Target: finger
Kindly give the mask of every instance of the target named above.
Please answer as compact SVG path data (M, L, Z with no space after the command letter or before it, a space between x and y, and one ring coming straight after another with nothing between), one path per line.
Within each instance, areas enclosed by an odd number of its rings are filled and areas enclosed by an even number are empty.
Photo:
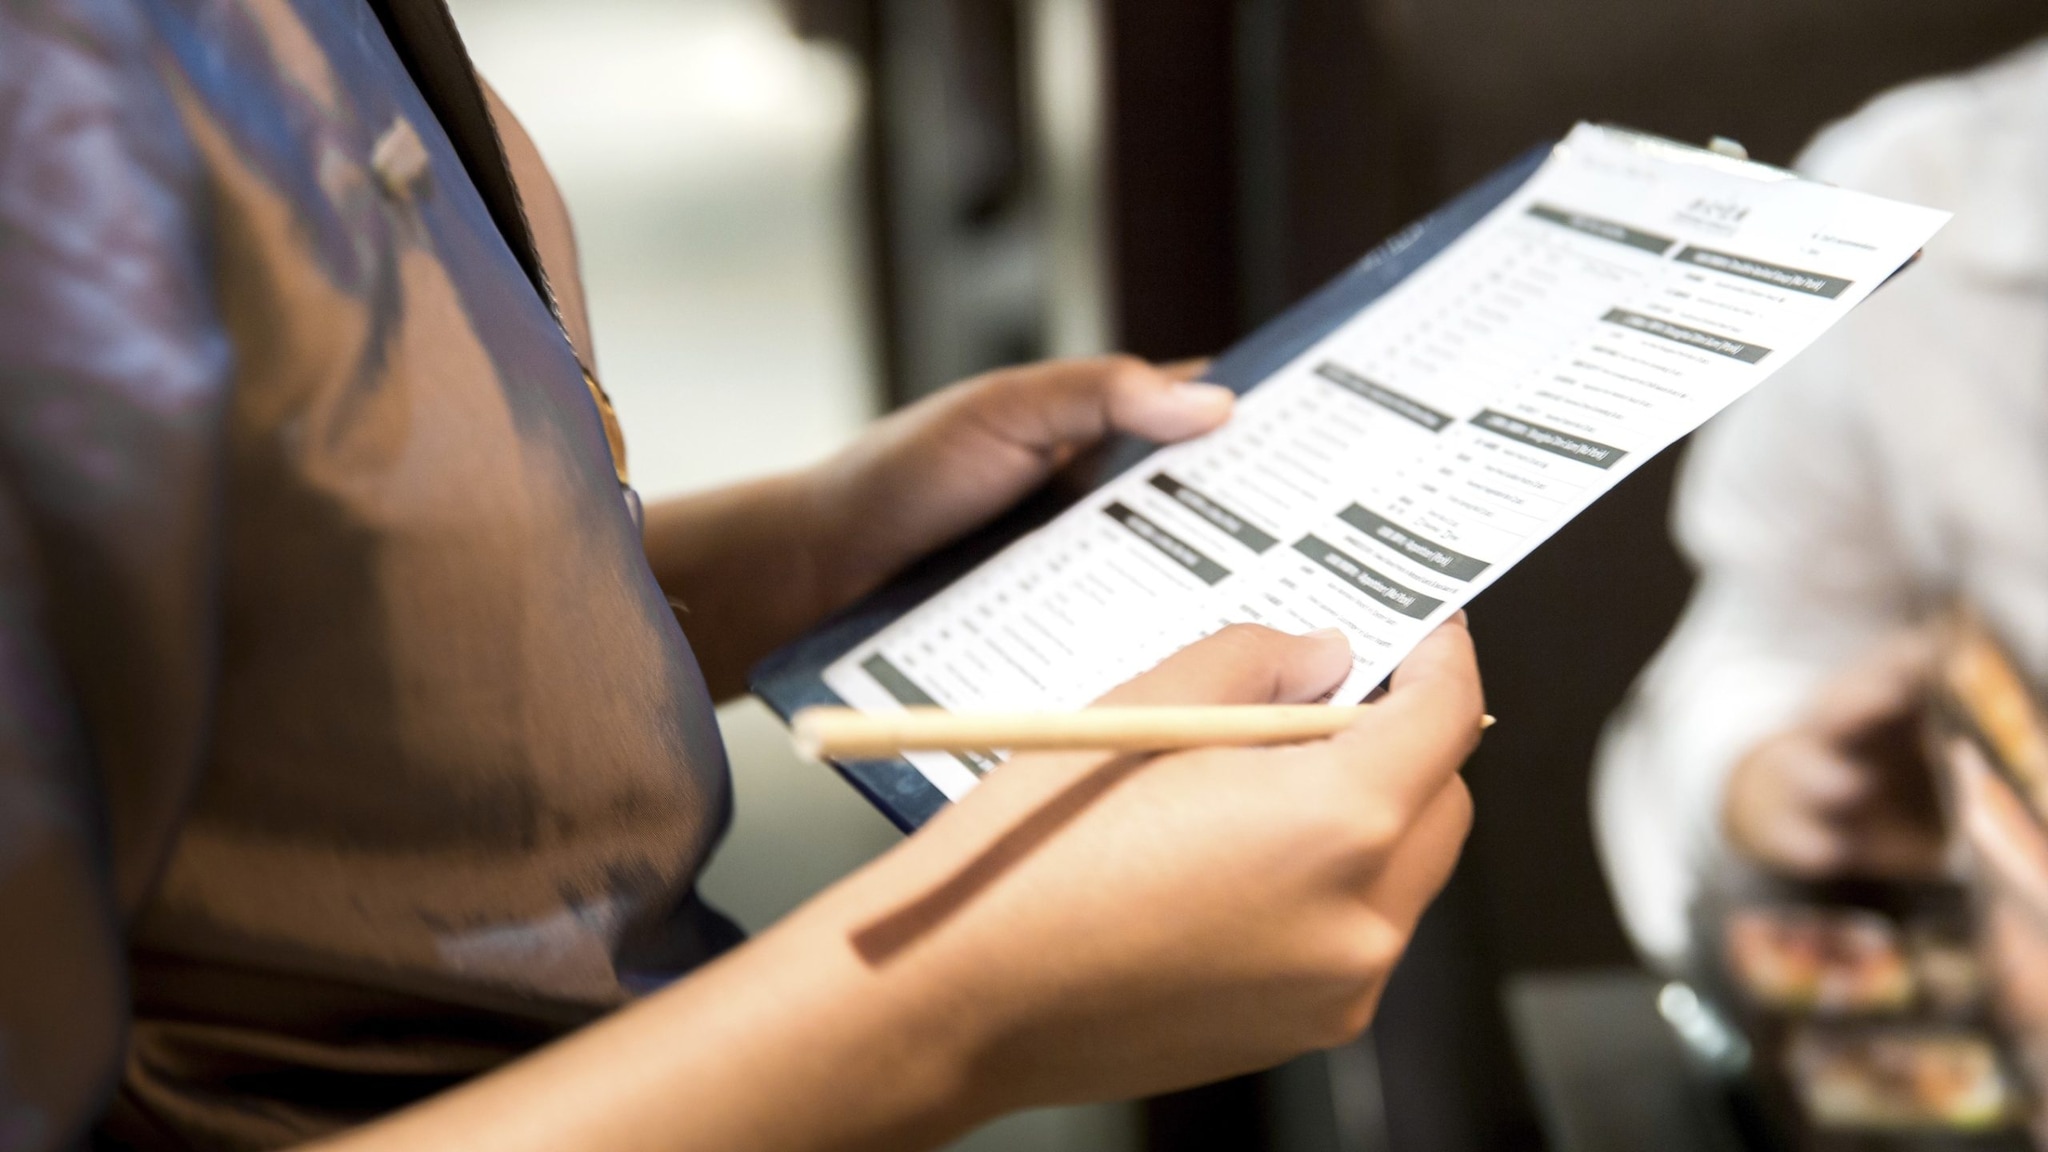
M1764 865L1798 878L1816 880L1841 876L1850 865L1852 853L1846 837L1841 830L1825 821L1803 814L1786 813L1774 820L1750 846L1751 853Z
M1427 907L1448 881L1470 829L1473 809L1470 793L1463 780L1453 775L1425 805L1365 889L1364 898L1370 907L1406 934L1412 930Z
M1425 691L1437 690L1447 683L1477 689L1479 682L1476 653L1471 640L1468 615L1462 609L1449 617L1420 642L1403 661L1391 678L1388 700L1408 690ZM1475 696L1471 702L1474 707L1483 709L1483 697Z
M1842 817L1870 804L1881 792L1877 768L1837 754L1828 746L1802 740L1777 750L1778 767L1789 801L1805 810L1821 816Z
M1363 1029L1375 1013L1387 980L1412 941L1421 916L1449 880L1471 824L1471 799L1462 781L1454 777L1427 804L1395 846L1381 858L1362 892L1362 902L1369 911L1359 949L1374 977L1362 1003L1355 1006L1348 1024L1352 1033Z
M1212 363L1211 357L1199 357L1159 364L1159 369L1171 378L1180 381L1193 381L1205 374Z
M1301 755L1317 758L1352 781L1359 805L1368 806L1381 818L1403 825L1441 790L1477 744L1484 704L1475 655L1463 621L1453 620L1442 625L1419 645L1396 673L1389 693L1367 708L1359 721L1329 740L1301 747Z
M1116 356L1053 362L991 375L973 397L974 413L995 435L1044 455L1096 441L1112 430L1162 442L1179 441L1211 430L1226 421L1236 401L1233 393L1221 386L1179 379L1135 357Z
M1237 395L1225 386L1194 380L1182 380L1160 373L1156 377L1135 374L1121 378L1111 396L1110 421L1114 430L1160 443L1178 442L1212 431L1227 421L1234 409Z
M1351 650L1343 634L1330 629L1297 636L1255 625L1232 625L1168 657L1155 668L1103 696L1098 703L1114 705L1308 703L1327 695L1351 670Z
M1723 831L1731 847L1768 868L1808 879L1836 874L1847 860L1840 815L1817 804L1800 791L1801 762L1789 741L1778 741L1744 759L1729 782L1722 818Z
M1385 725L1398 730L1417 745L1449 744L1460 748L1459 760L1476 744L1485 705L1476 654L1464 613L1457 613L1440 625L1414 649L1392 675L1387 693L1372 707L1386 717Z

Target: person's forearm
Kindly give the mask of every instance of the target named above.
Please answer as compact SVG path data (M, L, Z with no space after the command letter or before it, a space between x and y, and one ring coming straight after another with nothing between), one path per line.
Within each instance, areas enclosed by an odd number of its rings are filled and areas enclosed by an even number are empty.
M646 510L645 549L653 572L677 611L715 698L724 699L744 691L746 671L759 659L844 603L832 574L822 571L813 547L823 513L804 473L792 473L655 503Z
M919 986L912 973L862 964L840 932L770 934L661 993L492 1075L321 1146L331 1152L406 1152L487 1147L507 1152L603 1149L607 1152L726 1149L766 1152L924 1148L944 1142L984 1117L967 1104L964 1088L965 1028L960 1013L947 1011L941 989Z

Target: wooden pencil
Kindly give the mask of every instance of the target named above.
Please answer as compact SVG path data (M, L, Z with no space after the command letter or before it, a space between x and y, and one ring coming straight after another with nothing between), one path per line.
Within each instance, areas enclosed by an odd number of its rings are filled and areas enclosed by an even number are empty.
M1251 746L1293 743L1328 737L1353 723L1364 706L1296 705L1102 707L1063 712L970 713L914 706L898 712L866 713L843 707L811 707L798 712L792 722L792 736L800 752L813 757L851 759L893 756L906 751L946 752L1083 750L1154 751L1211 746ZM1494 717L1484 716L1480 728L1492 726Z

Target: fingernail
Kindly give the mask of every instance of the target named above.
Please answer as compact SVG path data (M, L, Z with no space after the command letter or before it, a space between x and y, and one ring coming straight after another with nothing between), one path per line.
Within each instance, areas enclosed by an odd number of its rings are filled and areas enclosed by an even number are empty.
M1229 388L1210 382L1195 380L1193 381L1173 381L1172 391L1180 397L1205 402L1214 402L1224 399L1235 399L1235 393Z
M1304 634L1304 637L1320 641L1337 640L1344 641L1348 647L1349 642L1348 637L1340 629L1333 627L1324 627Z

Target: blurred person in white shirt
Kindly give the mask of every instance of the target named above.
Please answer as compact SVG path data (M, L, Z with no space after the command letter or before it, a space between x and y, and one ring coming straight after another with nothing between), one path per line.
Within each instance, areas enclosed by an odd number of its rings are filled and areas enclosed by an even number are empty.
M2048 681L2048 40L1970 74L1917 83L1887 94L1817 137L1798 166L1817 180L1955 211L1955 219L1914 265L1792 365L1700 433L1679 483L1673 530L1701 577L1682 620L1610 724L1598 756L1593 799L1599 847L1626 926L1647 957L1671 969L1687 962L1689 905L1715 871L1736 865L1804 879L1925 874L1939 869L1942 850L1928 775L1918 760L1915 723L1927 651L1922 627L1951 602L1973 604L2037 685Z

